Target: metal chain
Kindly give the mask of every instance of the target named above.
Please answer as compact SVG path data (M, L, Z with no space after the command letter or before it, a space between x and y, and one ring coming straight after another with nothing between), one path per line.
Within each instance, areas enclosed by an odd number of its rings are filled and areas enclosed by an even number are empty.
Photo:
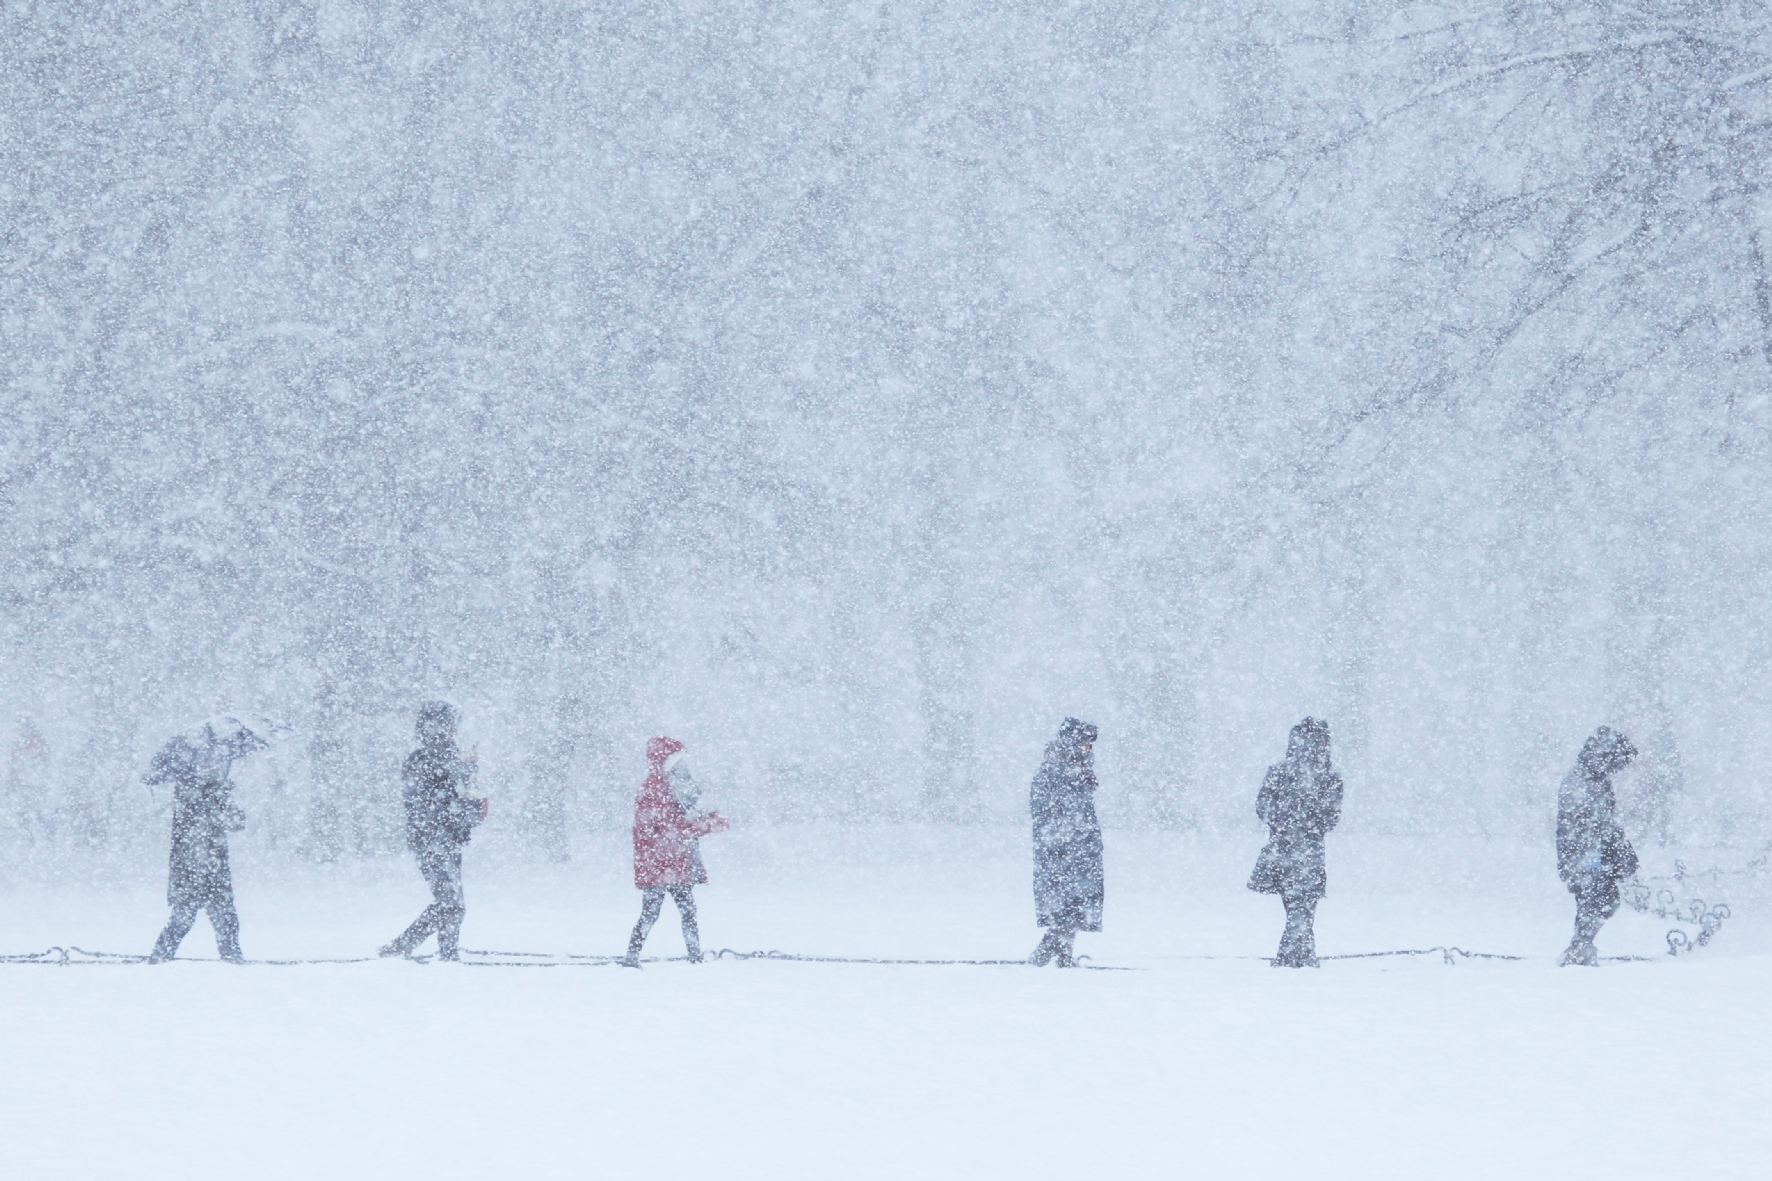
M1671 928L1665 936L1670 956L1688 953L1709 943L1732 913L1728 902L1709 904L1701 897L1692 897L1681 903L1673 889L1664 888L1652 892L1651 886L1633 877L1622 885L1621 900L1634 911L1685 924L1696 925L1699 929L1694 937L1682 927ZM1671 877L1664 875L1651 878L1647 882L1672 880L1684 881L1683 865L1676 861L1676 873Z

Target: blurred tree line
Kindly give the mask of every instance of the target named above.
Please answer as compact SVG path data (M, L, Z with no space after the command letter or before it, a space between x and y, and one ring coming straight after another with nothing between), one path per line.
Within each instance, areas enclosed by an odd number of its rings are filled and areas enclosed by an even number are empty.
M392 848L394 767L417 700L454 696L513 801L508 830L539 855L569 857L575 831L622 824L645 734L679 729L752 815L972 820L1014 812L1045 735L1067 711L1099 719L1109 806L1127 823L1239 826L1291 720L1328 715L1349 774L1350 826L1518 833L1542 829L1556 775L1600 720L1629 729L1647 755L1630 799L1639 829L1696 838L1765 833L1767 525L1772 312L1762 240L1772 32L1751 4L1523 2L1017 6L367 3L9 6L0 18L0 399L1 718L17 718L9 800L54 797L58 837L104 853L155 845L139 764L185 720L227 705L264 709L301 727L277 839L319 860Z

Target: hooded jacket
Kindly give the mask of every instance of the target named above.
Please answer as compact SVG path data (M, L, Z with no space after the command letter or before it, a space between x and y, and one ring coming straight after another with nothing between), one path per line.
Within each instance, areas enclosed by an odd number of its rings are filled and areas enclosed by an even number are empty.
M1337 825L1341 813L1343 792L1342 778L1331 767L1328 724L1309 717L1291 729L1285 761L1269 767L1258 795L1256 814L1269 826L1270 838L1262 850L1247 885L1250 890L1309 900L1321 899L1326 893L1325 834Z
M1067 718L1057 738L1049 744L1030 790L1034 867L1034 895L1038 925L1049 929L1071 931L1101 931L1104 896L1104 855L1102 834L1094 802L1097 785L1092 752L1082 748L1094 742L1097 732L1095 725Z
M232 889L227 833L244 827L244 816L232 801L233 785L227 776L228 766L224 763L218 768L183 767L169 777L174 785L172 831L168 891L168 905L202 905L218 891Z
M1625 767L1635 758L1636 750L1626 737L1604 726L1586 741L1575 766L1559 786L1557 844L1559 875L1572 892L1615 883L1638 872L1638 859L1617 817L1616 798L1609 777Z
M673 775L665 765L684 748L682 743L669 737L653 737L647 744L648 773L637 796L633 829L635 883L637 888L701 884L709 880L699 854L699 837L725 830L724 820L715 814L696 811L698 796L689 786L686 774ZM673 790L673 777L684 780L684 791Z
M470 842L472 828L480 822L479 798L472 795L476 766L466 761L448 736L432 737L408 756L403 768L403 798L408 846L416 853L457 849Z

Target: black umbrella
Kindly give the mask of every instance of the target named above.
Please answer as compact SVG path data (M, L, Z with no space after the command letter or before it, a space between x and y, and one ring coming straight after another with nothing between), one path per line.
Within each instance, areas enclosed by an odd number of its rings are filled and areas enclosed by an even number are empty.
M292 733L291 728L275 721L248 715L227 714L214 717L190 727L165 743L153 757L143 781L151 786L227 765L233 760L266 748Z

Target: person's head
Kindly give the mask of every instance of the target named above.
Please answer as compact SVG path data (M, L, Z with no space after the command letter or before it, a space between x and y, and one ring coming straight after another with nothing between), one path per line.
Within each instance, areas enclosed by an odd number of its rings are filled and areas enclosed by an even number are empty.
M1614 774L1626 768L1634 759L1638 752L1628 738L1606 726L1601 726L1586 740L1578 758L1579 765L1590 775L1603 776Z
M681 755L685 748L682 742L667 736L657 736L649 739L646 749L646 756L649 766L660 773L668 771L674 764L671 760Z
M434 700L425 703L419 710L415 732L421 744L428 747L446 745L454 740L461 716L458 709L446 701Z
M1328 722L1308 716L1292 728L1289 735L1287 759L1326 769L1330 764L1330 736Z
M1080 759L1087 758L1091 753L1098 734L1098 728L1093 724L1082 721L1073 717L1067 717L1061 725L1057 739L1060 749L1070 757Z

